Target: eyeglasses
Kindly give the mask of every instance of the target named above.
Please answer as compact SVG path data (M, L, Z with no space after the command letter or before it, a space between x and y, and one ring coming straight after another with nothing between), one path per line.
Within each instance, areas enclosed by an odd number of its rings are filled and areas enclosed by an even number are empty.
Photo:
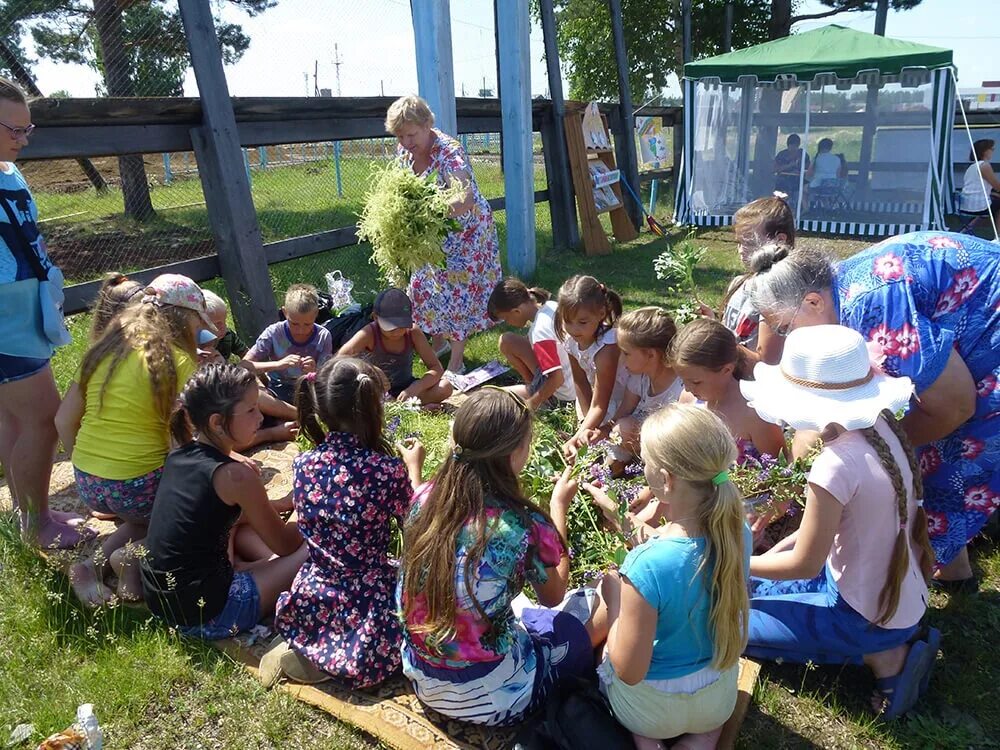
M781 338L787 337L793 328L797 316L804 302L804 297L800 302L789 322L773 329L775 335Z
M22 137L26 139L29 138L36 127L33 123L25 127L13 127L6 124L7 123L0 122L0 124L9 131L12 139L17 140L21 139Z

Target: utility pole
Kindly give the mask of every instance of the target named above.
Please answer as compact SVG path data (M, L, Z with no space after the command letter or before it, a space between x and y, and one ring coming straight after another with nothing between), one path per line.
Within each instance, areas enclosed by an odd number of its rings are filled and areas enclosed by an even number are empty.
M885 37L886 29L887 16L889 4L889 0L878 0L876 11L875 29L873 33Z
M304 79L304 83L306 95L308 98L309 94L309 75L308 71L303 71Z
M692 48L691 11L691 0L681 0L682 28L682 45L683 63L691 62L692 58Z
M339 47L335 42L335 52L334 61L336 82L337 96L341 97L341 88L340 67L342 63L339 57Z
M384 91L384 80L380 80L380 88L381 96L383 97L385 96Z
M314 81L314 96L319 96L318 77L318 60L314 60L314 75L313 77Z
M730 52L732 48L732 31L734 16L734 9L733 2L726 2L724 12L723 52L726 53Z

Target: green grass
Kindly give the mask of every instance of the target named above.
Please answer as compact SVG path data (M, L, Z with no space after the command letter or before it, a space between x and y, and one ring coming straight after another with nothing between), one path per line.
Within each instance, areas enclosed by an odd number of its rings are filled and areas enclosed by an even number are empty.
M79 702L93 702L109 737L108 747L261 747L294 748L317 743L336 748L377 746L369 739L277 693L265 693L229 659L203 646L180 639L131 610L112 610L89 617L74 607L64 581L16 542L8 526L0 530L0 744L15 725L29 721L38 729L35 738L68 725ZM991 542L974 548L974 564L984 581L980 596L953 599L933 594L929 620L944 632L943 656L919 713L893 725L876 724L866 704L873 684L864 669L765 665L738 747L745 748L994 748L1000 741L1000 713L996 708L1000 669L995 644L1000 623L1000 554ZM575 252L551 250L547 206L538 207L540 262L534 282L554 291L571 272L590 272L621 293L628 308L654 303L671 307L682 300L666 298L652 271L652 259L664 249L668 240L642 238L603 257L585 257ZM738 264L730 230L700 232L697 241L708 248L695 280L709 302L717 302ZM357 277L362 296L375 284L374 268L367 266L363 248L350 248L274 266L271 271L278 291L293 280L321 281L323 271L346 265L345 255L368 272ZM440 461L449 418L421 413L406 416L400 434L415 430L425 436L431 468ZM73 320L74 344L59 351L55 361L56 376L64 389L79 362L88 320L82 315ZM498 329L474 337L466 355L472 365L496 358ZM863 243L804 237L803 243L819 242L845 256ZM548 443L560 424L556 416L535 431ZM498 213L499 227L504 232L504 214Z

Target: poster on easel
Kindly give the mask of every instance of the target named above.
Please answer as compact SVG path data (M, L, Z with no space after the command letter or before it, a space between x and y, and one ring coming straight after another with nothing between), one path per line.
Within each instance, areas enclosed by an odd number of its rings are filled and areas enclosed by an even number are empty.
M666 138L662 124L662 118L656 117L635 117L636 134L639 144L639 153L640 171L660 169L669 166L669 157Z
M610 143L600 111L596 102L590 102L584 111L582 127L585 145L588 150L603 150L611 148Z

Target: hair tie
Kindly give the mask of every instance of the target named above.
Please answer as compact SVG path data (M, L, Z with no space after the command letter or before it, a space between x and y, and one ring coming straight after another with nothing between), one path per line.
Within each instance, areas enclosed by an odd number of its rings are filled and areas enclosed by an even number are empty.
M141 303L146 304L152 304L160 306L160 302L156 294L145 293L141 300Z
M130 301L140 294L144 293L144 288L140 286L135 288L125 296L125 301ZM146 301L145 298L141 301Z
M916 506L921 509L924 505L924 503L923 499L917 499L916 502Z
M783 200L787 200L789 196L788 194L778 190L773 191L773 196L779 199Z
M717 487L729 481L730 478L728 470L723 470L712 477L711 481L713 485Z
M453 448L452 453L452 458L456 461L461 461L463 454L463 449L461 445L456 444Z
M356 377L356 380L359 386L364 384L369 378L368 374L361 372L359 372Z
M307 373L302 377L308 382L314 382L316 379L316 371L312 371Z
M599 286L600 290L605 293L607 292L607 289L605 284L604 283L600 283Z

